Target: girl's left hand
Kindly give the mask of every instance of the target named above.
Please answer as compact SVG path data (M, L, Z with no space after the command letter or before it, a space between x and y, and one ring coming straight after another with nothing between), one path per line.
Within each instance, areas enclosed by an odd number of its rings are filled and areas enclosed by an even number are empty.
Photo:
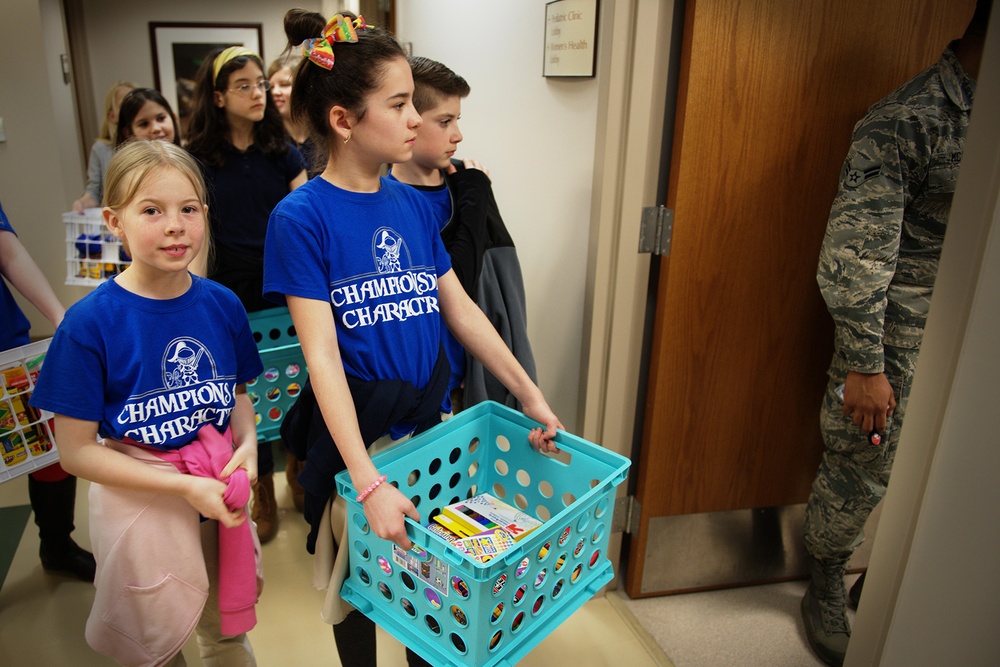
M223 480L227 479L236 469L242 467L246 472L251 485L256 484L258 475L257 450L257 443L246 443L235 449L232 457L221 473L220 478Z
M565 428L543 399L539 405L523 405L525 415L543 424L545 428L539 427L530 430L528 437L529 441L533 448L541 452L554 453L560 451L554 441L557 429L565 431Z

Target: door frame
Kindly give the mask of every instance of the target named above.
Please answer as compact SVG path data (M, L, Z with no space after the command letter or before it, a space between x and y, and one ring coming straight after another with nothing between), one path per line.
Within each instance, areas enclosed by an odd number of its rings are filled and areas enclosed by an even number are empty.
M650 303L650 272L655 260L639 252L639 223L643 208L663 201L663 156L669 157L674 104L669 101L677 85L670 75L672 55L680 43L684 6L684 0L622 0L602 4L602 40L599 58L600 83L597 131L585 302L580 404L581 436L636 461L642 423L640 392L644 390L644 335ZM615 532L609 544L609 557L616 566L616 578L609 586L616 588L621 566L621 532ZM627 484L620 485L616 495L620 500L634 492L634 474Z

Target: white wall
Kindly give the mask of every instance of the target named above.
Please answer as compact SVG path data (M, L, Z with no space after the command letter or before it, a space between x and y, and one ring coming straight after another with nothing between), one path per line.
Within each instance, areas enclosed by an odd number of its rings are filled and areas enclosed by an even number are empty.
M152 2L148 0L134 0L124 4L121 0L86 0L83 5L87 44L89 53L96 118L103 118L103 104L106 91L116 80L130 80L139 85L153 87L154 81L148 22L207 22L262 23L263 37L262 57L266 65L282 52L286 43L282 23L283 15L289 8L298 7L318 11L320 7L318 0L277 1L273 0L174 0L170 2Z
M4 0L0 13L0 115L4 120L7 140L0 144L0 200L20 239L42 269L64 304L72 303L87 292L78 288L66 287L63 234L61 215L82 191L82 176L77 176L82 158L75 136L71 87L63 82L59 56L66 52L59 0ZM28 302L15 292L19 303L33 324L32 335L39 337L51 335L53 328Z
M490 171L497 200L505 222L515 240L526 283L529 333L538 366L539 385L567 428L576 431L583 421L577 410L581 381L580 368L598 100L598 79L559 79L542 77L545 0L403 0L398 2L397 35L402 42L412 42L414 54L443 62L469 82L473 91L463 102L460 126L465 138L458 157L480 159Z

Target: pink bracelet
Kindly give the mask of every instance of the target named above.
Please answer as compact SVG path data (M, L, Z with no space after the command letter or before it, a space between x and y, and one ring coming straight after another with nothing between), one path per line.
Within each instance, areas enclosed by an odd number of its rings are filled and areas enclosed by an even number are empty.
M356 497L357 502L362 503L376 488L387 480L387 475L382 474Z

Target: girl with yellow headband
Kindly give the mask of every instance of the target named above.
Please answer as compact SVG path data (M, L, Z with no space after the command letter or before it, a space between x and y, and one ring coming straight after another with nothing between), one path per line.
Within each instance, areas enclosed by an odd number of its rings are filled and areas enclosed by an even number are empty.
M242 46L234 46L209 54L196 76L193 113L188 126L188 150L200 161L210 195L209 210L213 243L207 276L232 289L239 297L248 313L274 307L262 295L264 241L270 213L276 204L291 191L306 182L305 162L301 153L291 142L273 102L261 59L256 53ZM278 516L273 484L274 460L271 444L264 442L259 448L259 479L253 490L253 517L261 543L267 543L277 532Z
M337 15L328 22L313 12L292 9L284 18L289 45L302 46L306 58L298 68L293 83L292 118L305 120L328 159L324 171L284 199L271 214L265 249L265 295L289 307L310 373L309 380L282 426L282 437L306 463L298 479L306 491L305 516L313 528L306 547L316 554L314 579L327 585L323 619L332 624L342 665L375 667L375 624L339 597L349 565L344 512L333 492L335 473L347 468L372 533L410 550L404 519L421 520L414 504L402 492L375 467L371 455L411 435L431 428L441 420L450 373L440 342L445 323L463 346L516 396L528 416L540 423L519 446L556 452L553 440L561 423L478 306L469 298L455 274L439 233L438 217L424 196L409 186L380 176L383 164L409 161L421 118L412 104L414 84L404 50L389 33L350 15ZM409 665L428 664L408 647Z

